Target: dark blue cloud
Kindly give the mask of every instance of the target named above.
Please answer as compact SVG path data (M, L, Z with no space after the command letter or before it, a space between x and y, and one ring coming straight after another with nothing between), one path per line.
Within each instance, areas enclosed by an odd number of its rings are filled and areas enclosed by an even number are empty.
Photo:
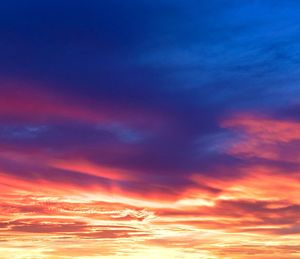
M134 108L146 106L163 108L165 103L178 107L177 98L184 96L183 105L200 102L216 106L232 105L232 101L240 105L251 105L259 98L267 102L276 101L279 94L283 92L282 86L287 80L291 91L297 91L293 85L297 83L298 62L299 20L297 13L298 3L294 1L281 2L277 1L209 1L190 1L186 3L179 1L133 1L129 3L114 1L91 1L87 3L80 1L31 1L24 3L17 1L2 4L0 28L1 38L1 65L2 76L23 77L51 82L59 87L60 91L103 101L110 101L119 106L130 105Z

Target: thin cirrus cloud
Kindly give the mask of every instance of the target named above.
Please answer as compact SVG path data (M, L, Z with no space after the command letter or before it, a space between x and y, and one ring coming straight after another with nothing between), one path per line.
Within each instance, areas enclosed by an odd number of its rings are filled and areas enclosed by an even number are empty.
M223 258L238 259L299 258L300 218L299 190L300 166L298 153L300 140L299 97L299 21L297 1L209 1L190 1L186 3L178 1L135 1L128 3L121 1L47 1L41 2L33 0L24 2L16 0L0 3L0 193L1 201L0 224L0 258L203 258L210 259Z

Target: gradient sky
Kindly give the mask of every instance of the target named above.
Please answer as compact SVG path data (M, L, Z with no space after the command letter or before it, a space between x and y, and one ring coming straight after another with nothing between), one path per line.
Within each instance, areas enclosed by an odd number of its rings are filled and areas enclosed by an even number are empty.
M127 0L8 0L0 2L0 259L131 259L295 259L300 257L300 1L296 0Z

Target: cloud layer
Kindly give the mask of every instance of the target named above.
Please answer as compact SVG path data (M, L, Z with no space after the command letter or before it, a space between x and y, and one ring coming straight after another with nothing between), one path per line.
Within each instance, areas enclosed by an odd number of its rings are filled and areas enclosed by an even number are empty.
M0 258L169 258L292 259L300 257L299 239L300 235L300 172L299 61L299 3L295 1L187 1L133 1L129 3L120 0L104 1L25 1L13 0L0 3L0 135Z

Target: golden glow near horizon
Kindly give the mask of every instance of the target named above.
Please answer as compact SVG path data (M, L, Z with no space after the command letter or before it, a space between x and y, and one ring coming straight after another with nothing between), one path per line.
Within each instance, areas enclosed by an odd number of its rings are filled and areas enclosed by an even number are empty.
M173 196L163 192L159 193L126 191L112 184L109 188L93 185L82 186L71 183L60 183L38 179L29 181L25 178L10 175L8 171L0 173L1 184L1 219L0 258L15 258L19 259L38 258L56 259L83 258L91 259L96 258L142 258L233 259L259 259L263 258L282 259L300 258L300 219L300 206L298 202L300 195L300 175L297 170L287 173L274 170L272 165L256 166L252 165L241 168L243 172L239 177L219 179L195 172L189 179L196 185ZM247 133L248 137L227 148L224 152L242 156L256 155L262 157L268 156L277 157L279 151L271 148L277 143L287 142L291 139L300 139L300 132L297 136L299 124L266 120L259 124L255 122L264 118L240 117L222 123L224 127L232 128L239 127ZM61 162L54 162L43 161L54 168L73 169L81 173L96 175L112 180L123 179L136 181L124 172L113 169L96 167L90 164ZM6 159L27 161L28 157L12 153L3 153ZM262 129L260 125L267 125L272 128L271 134L265 134L266 130Z

